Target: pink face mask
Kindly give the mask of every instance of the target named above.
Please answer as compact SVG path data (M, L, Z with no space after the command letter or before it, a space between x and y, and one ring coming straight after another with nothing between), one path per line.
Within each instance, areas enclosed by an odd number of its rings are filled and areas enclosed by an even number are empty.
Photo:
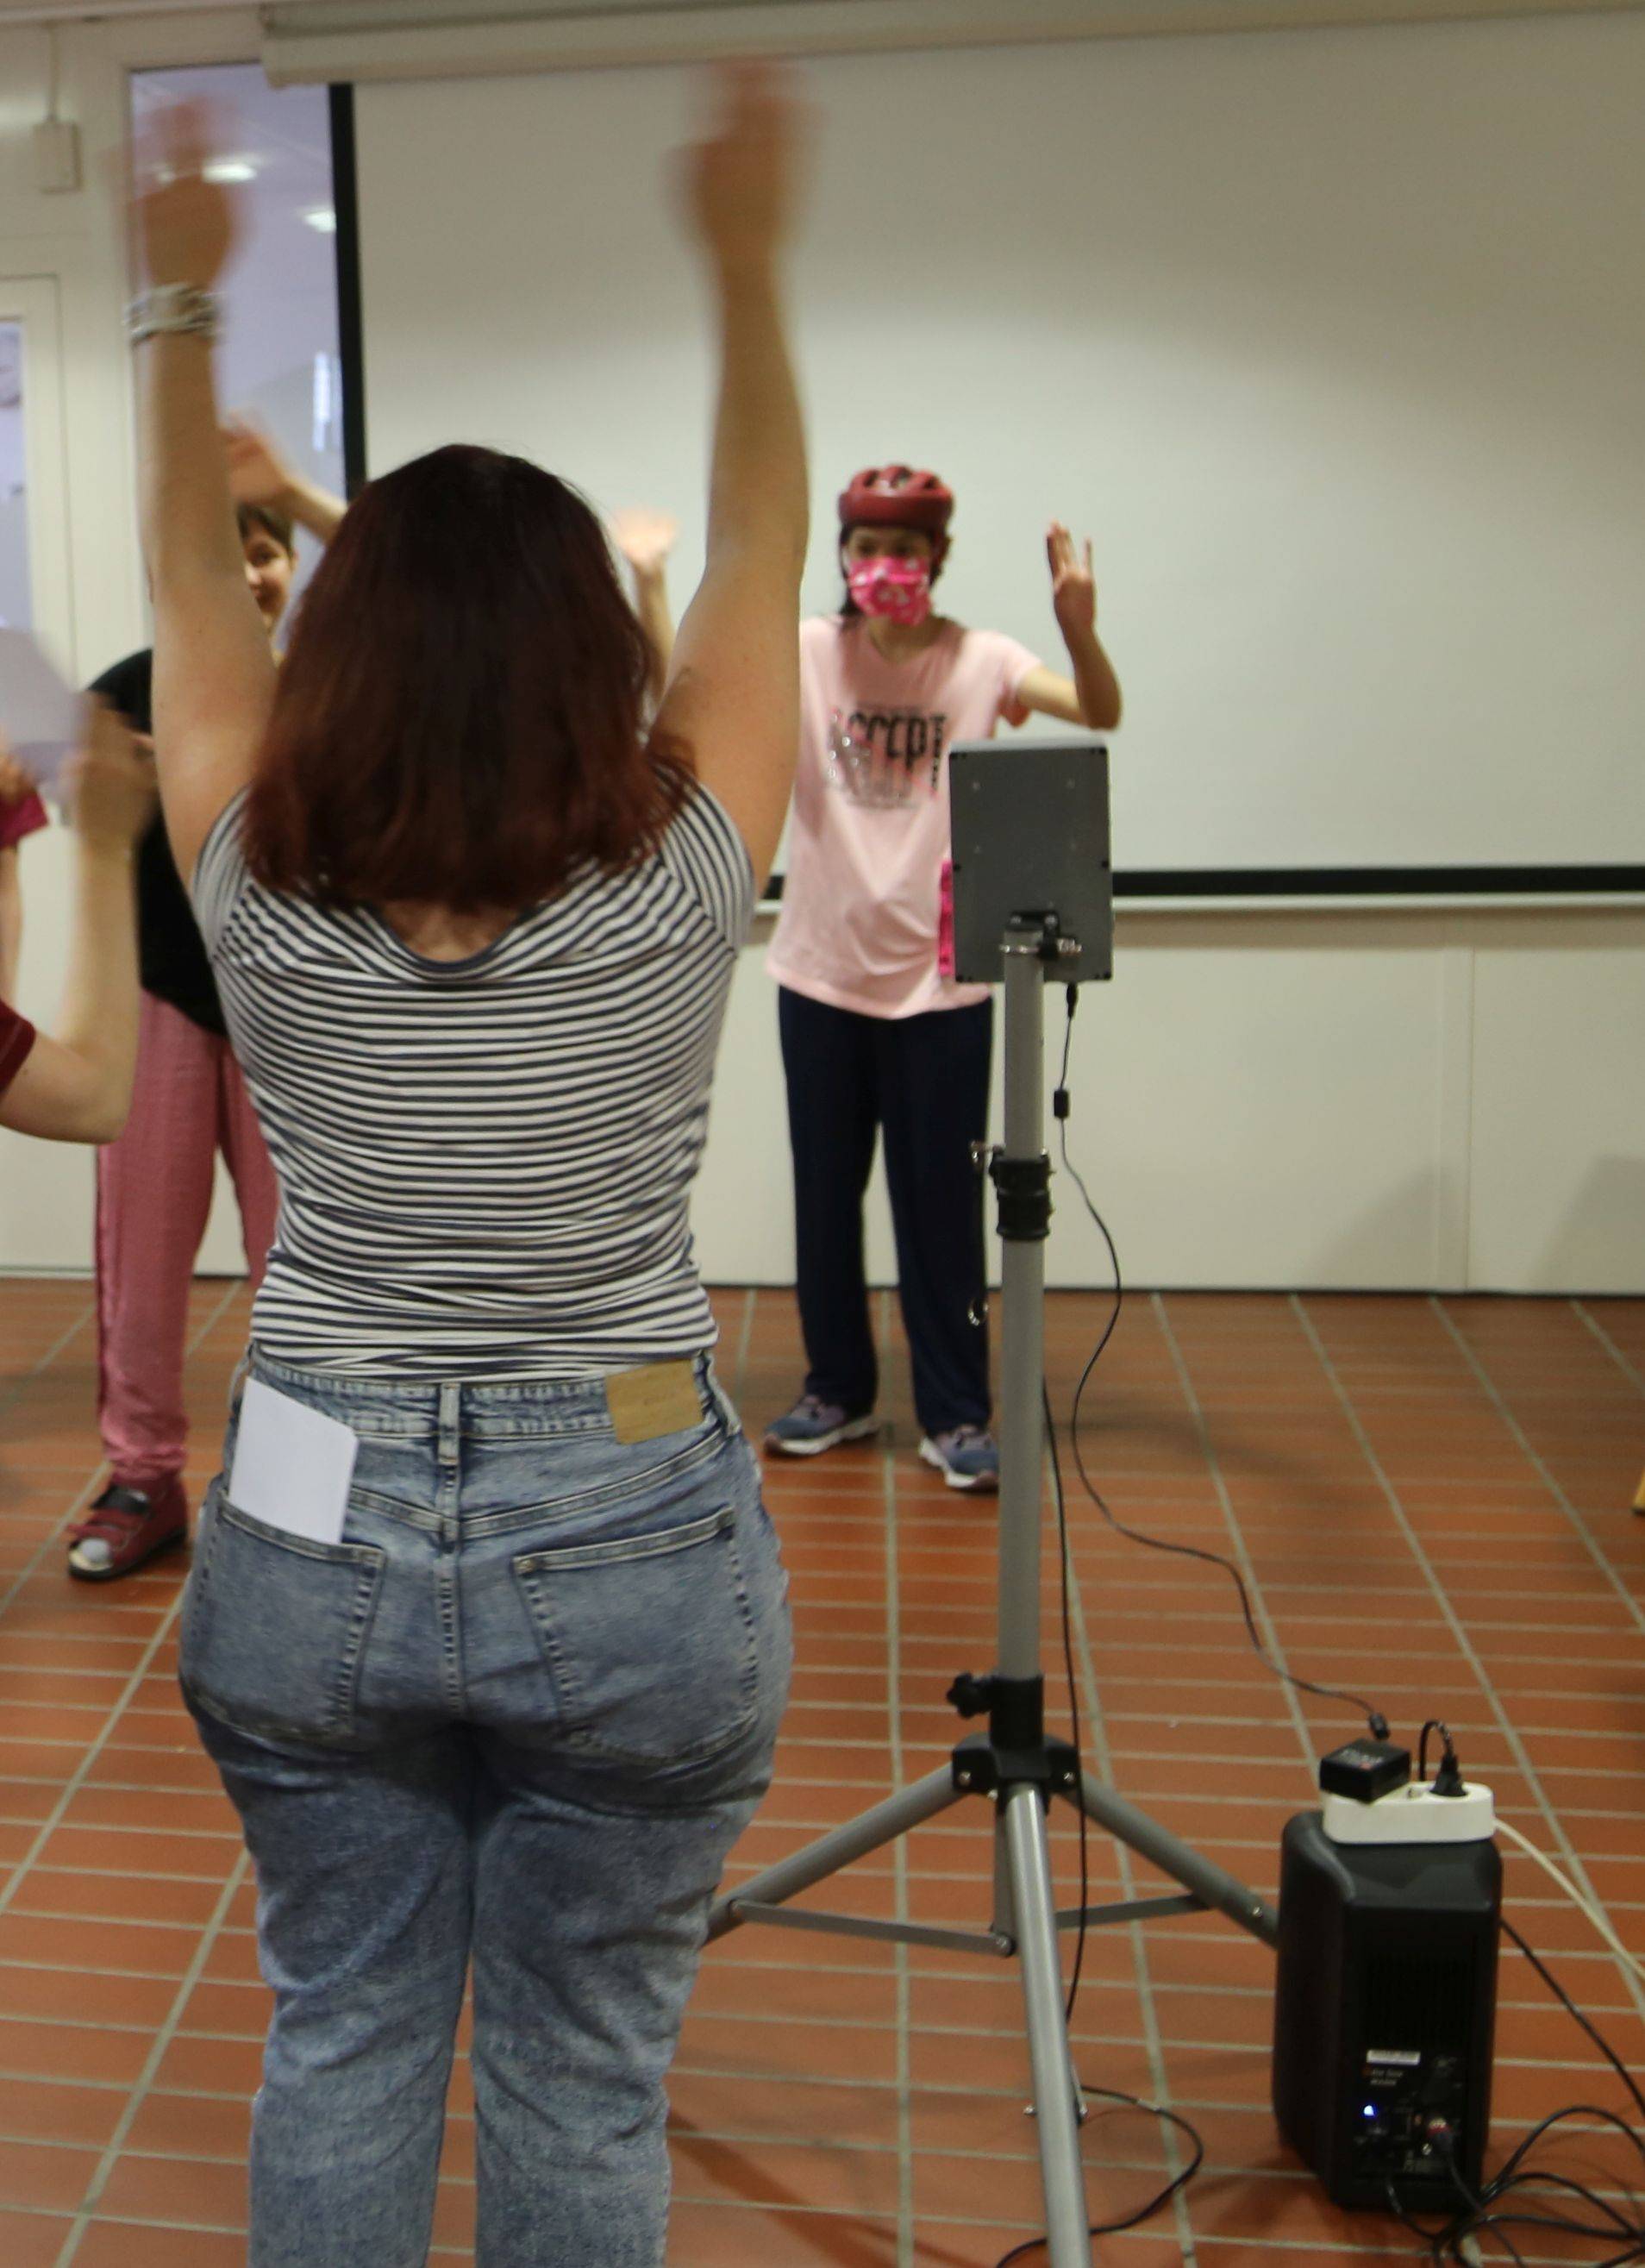
M902 626L916 626L929 617L931 606L931 568L929 561L910 557L876 556L852 562L848 570L848 581L852 599L865 615L887 620Z

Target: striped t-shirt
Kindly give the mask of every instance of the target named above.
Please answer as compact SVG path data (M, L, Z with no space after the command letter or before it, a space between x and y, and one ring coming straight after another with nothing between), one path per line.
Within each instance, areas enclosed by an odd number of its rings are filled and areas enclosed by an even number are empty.
M716 1331L693 1257L687 1206L705 1137L710 1077L738 953L753 909L753 876L743 841L719 802L698 788L651 858L616 878L589 870L471 959L443 963L415 954L372 909L338 910L265 888L248 873L242 850L243 799L235 799L210 832L195 870L193 895L237 1052L280 1179L279 1228L253 1320L253 1343L273 1358L316 1370L430 1380L577 1378L703 1350Z

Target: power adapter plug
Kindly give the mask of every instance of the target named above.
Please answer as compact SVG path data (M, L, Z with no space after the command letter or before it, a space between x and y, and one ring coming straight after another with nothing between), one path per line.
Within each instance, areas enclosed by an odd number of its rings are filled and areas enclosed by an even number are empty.
M1318 1783L1322 1792L1366 1806L1408 1783L1412 1772L1410 1750L1384 1739L1361 1737L1328 1754L1319 1763Z

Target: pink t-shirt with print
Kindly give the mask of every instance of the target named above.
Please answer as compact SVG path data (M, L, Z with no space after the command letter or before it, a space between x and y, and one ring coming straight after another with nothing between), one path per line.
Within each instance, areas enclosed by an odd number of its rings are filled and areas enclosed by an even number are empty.
M782 905L767 964L779 983L825 1004L891 1020L987 999L988 988L957 984L938 973L940 878L951 848L946 755L955 741L991 738L1000 721L1024 721L1018 688L1039 659L1013 638L944 621L930 645L907 661L882 659L860 619L811 618L801 625L801 738Z

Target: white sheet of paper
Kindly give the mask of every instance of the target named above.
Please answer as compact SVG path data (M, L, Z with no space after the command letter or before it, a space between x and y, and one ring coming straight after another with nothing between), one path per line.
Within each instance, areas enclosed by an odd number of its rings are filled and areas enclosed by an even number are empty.
M63 679L28 633L0 626L0 730L16 758L41 792L61 800L62 767L82 740L84 697Z
M349 1427L252 1378L244 1388L235 1454L228 1485L229 1502L267 1525L324 1543L340 1542L359 1442Z

